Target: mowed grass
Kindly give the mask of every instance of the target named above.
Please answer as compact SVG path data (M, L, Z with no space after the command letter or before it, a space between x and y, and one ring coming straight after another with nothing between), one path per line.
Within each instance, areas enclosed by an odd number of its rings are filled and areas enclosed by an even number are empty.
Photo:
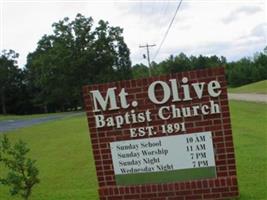
M238 176L240 190L241 200L267 200L267 108L266 104L249 103L245 102L235 101L230 102L231 117L234 139L235 149L237 162Z
M262 80L264 81L260 81L255 83L248 84L240 87L234 88L229 88L228 91L230 93L254 93L263 94L267 94L267 80Z
M34 188L33 194L31 199L42 200L69 200L98 199L97 190L97 186L95 168L91 150L88 129L85 115L78 116L41 124L11 132L7 134L10 139L14 141L20 139L28 143L29 147L31 148L30 157L37 160L37 165L40 171L40 177L41 181L39 185ZM19 199L21 198L10 198L7 187L0 186L0 200ZM0 174L4 172L0 168Z
M85 116L78 116L70 118L64 119L33 126L15 131L9 132L8 135L12 140L22 139L28 143L31 149L30 157L36 159L40 172L41 183L33 190L32 200L85 200L87 199L94 200L98 199L97 190L98 189L95 172L95 168L88 134L88 130ZM240 189L240 200L263 200L267 199L266 189L267 187L266 181L267 159L267 110L266 105L246 102L232 101L230 104L237 164L239 185ZM17 199L9 196L7 188L0 186L0 199L6 200ZM4 173L2 169L0 173Z

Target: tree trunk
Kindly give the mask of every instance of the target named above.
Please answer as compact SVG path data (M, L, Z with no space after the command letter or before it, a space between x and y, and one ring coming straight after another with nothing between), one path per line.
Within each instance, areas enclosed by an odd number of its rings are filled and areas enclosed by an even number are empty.
M48 113L48 108L46 103L44 106L44 113Z
M61 105L61 112L65 112L65 109L64 105Z
M5 95L4 91L2 91L1 94L1 98L2 112L4 115L7 114L6 108Z

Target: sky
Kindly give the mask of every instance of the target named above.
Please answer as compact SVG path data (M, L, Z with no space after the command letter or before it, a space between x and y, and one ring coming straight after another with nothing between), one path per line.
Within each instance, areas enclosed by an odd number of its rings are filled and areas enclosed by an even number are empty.
M167 58L171 55L177 55L182 52L189 56L193 55L197 56L201 54L207 56L214 55L226 57L228 61L232 61L237 60L243 57L251 57L257 52L263 51L264 47L267 46L267 0L183 0L166 38L161 47L160 45L171 21L173 17L180 0L169 0L155 1L149 0L143 1L139 0L112 0L107 1L101 0L96 1L90 0L78 0L74 1L68 0L26 0L0 0L0 50L7 49L13 49L20 55L18 61L19 67L24 67L28 53L32 52L37 48L37 43L44 34L53 34L52 24L66 17L74 19L77 13L80 13L87 17L93 17L95 24L101 19L109 22L111 26L119 26L124 29L123 35L124 39L130 50L132 63L148 63L142 56L147 53L145 48L139 48L140 45L153 44L157 45L150 48L150 56L152 61L159 62Z

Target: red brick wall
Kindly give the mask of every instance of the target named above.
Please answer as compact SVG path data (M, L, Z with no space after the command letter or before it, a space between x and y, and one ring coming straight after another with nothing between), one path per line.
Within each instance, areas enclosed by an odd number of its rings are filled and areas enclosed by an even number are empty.
M191 199L227 199L230 197L235 197L239 195L237 182L234 150L229 111L225 76L223 67L202 70L185 72L163 76L141 79L86 86L83 87L84 99L88 121L99 187L100 200L129 199L155 200L166 199L184 200ZM197 132L208 131L212 132L216 166L217 174L217 178L160 184L152 184L125 186L116 186L115 178L113 168L110 147L110 142L125 140L136 139L130 137L129 128L139 126L153 125L159 133L159 126L165 123L174 123L173 119L165 121L157 119L156 113L161 105L154 105L148 98L147 90L149 85L154 81L159 80L168 82L169 79L175 78L179 83L183 77L189 78L189 83L216 80L221 84L222 92L220 96L216 98L211 98L205 90L203 98L199 100L194 95L192 101L182 102L175 103L178 105L189 106L198 103L208 103L211 99L220 105L221 113L217 114L202 116L184 118L177 120L176 118L174 122L185 122L186 132L177 134L188 134ZM130 125L125 125L119 129L106 127L97 129L95 125L92 100L89 91L98 89L104 96L109 87L117 87L119 92L124 87L129 94L127 98L129 102L133 100L137 100L139 104L135 109L137 113L149 109L153 114L153 119L151 123L145 122L140 124ZM123 113L132 109L132 108L124 110L106 111L102 113L109 116ZM162 96L163 92L159 90L157 94ZM164 136L158 133L155 137ZM172 104L170 101L163 105Z

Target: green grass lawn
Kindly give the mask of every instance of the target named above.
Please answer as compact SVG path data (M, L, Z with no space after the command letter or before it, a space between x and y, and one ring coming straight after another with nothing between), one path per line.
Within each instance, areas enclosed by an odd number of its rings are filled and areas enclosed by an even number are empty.
M251 103L236 101L232 101L230 104L232 125L234 137L235 149L237 160L238 177L241 197L241 200L267 200L267 132L267 106L264 104Z
M85 114L83 115L46 123L14 131L8 133L8 137L13 140L21 139L27 142L31 149L30 156L38 161L37 162L40 171L40 176L41 182L34 190L32 197L33 200L69 200L98 199L97 192L97 186L94 163L90 145ZM8 190L0 185L0 200L17 199L9 197Z
M267 80L262 80L264 81L260 81L255 83L248 84L240 87L234 88L229 88L228 91L230 93L254 93L263 94L267 94Z
M40 175L41 183L33 190L32 200L85 200L87 199L94 200L98 199L97 190L97 184L94 164L88 133L87 125L85 116L77 116L73 117L37 125L7 133L11 140L22 139L28 143L31 149L31 157L37 160L37 163L40 170ZM231 103L231 111L235 146L237 157L238 175L240 191L241 196L239 200L262 200L267 199L267 195L266 190L267 186L266 182L267 160L267 155L266 151L267 147L267 105L261 104L233 101ZM9 197L8 188L0 186L0 200L20 199ZM0 169L0 174L4 172Z

